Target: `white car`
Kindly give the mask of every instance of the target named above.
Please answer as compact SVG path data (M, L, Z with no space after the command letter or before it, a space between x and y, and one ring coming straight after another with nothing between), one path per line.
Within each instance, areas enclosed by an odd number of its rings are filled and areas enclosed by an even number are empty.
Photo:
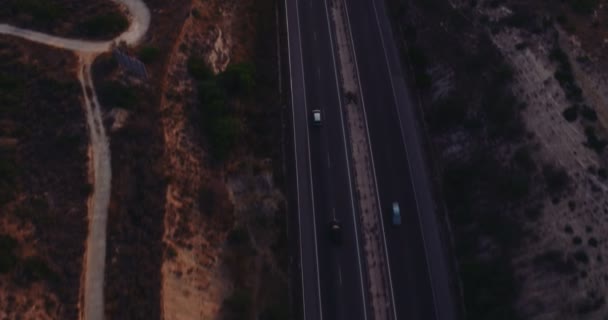
M312 117L313 125L318 126L320 126L322 121L321 116L321 111L318 109L316 109L312 111Z

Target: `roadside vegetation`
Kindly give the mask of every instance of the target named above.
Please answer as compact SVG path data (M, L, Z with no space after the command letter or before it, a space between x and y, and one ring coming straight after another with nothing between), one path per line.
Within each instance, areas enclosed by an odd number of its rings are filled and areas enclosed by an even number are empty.
M445 202L454 237L455 268L462 285L463 311L468 319L521 319L514 306L521 289L513 271L511 258L521 245L531 237L527 226L543 214L542 200L545 195L558 202L565 196L571 186L571 180L566 171L555 163L544 163L538 159L533 142L527 131L520 113L528 106L512 92L513 70L489 38L489 28L484 28L450 6L447 2L435 0L413 1L388 0L398 36L406 40L407 46L402 48L403 62L412 72L411 84L415 86L422 103L425 126L428 130L428 148L437 173L435 181ZM564 111L563 116L570 121L575 121L584 111L586 120L596 118L594 111L586 106L580 106L580 90L573 81L567 58L557 48L552 54L560 66L555 75L573 101L573 107ZM590 129L590 148L603 149L603 140L594 138ZM506 22L511 24L534 23L521 15ZM555 258L548 256L539 259L543 261ZM490 1L495 5L501 1Z
M66 0L5 0L0 8L0 22L62 36L92 39L110 39L116 36L128 28L128 20L115 3L111 1L100 0L88 1Z
M252 65L248 63L232 64L222 73L214 76L202 58L192 57L188 61L188 69L190 73L197 82L200 103L199 107L201 132L208 142L210 154L217 160L221 161L225 159L235 147L242 130L242 126L237 113L237 99L249 96L254 88L254 70Z
M237 9L246 27L232 36L250 37L243 41L243 47L247 49L248 55L236 59L218 74L213 74L202 54L192 53L187 62L188 72L194 81L198 98L192 112L192 125L197 128L203 147L208 153L210 170L224 170L227 188L244 185L244 192L235 193L233 215L229 222L231 226L227 235L224 253L221 258L228 269L234 289L223 301L220 312L221 319L252 319L273 320L288 319L290 314L288 286L288 245L286 229L286 206L280 190L284 190L281 144L282 128L280 124L282 115L281 98L278 94L277 57L270 53L276 52L275 5L273 1L257 0L251 2L256 9L252 13L243 7ZM217 192L214 197L208 188L204 188L199 198L201 206L207 207L217 202ZM200 20L205 18L193 13L193 17ZM270 184L265 179L266 175L273 178ZM249 34L256 34L252 39ZM204 210L210 212L218 210Z

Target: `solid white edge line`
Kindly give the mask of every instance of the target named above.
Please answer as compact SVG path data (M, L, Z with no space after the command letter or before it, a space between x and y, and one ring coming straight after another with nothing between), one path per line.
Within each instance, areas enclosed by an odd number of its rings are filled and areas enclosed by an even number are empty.
M354 59L357 76L359 93L361 98L362 108L365 120L365 125L368 143L368 147L372 164L372 172L374 179L376 195L377 200L382 231L383 235L384 249L389 279L389 285L391 297L391 305L392 305L394 320L398 319L395 302L393 284L387 245L386 240L386 234L384 224L382 209L379 193L373 153L372 148L372 141L369 134L368 122L365 105L365 100L362 88L362 84L360 78L360 72L358 66L357 51L356 53L354 42L356 41L352 35L352 31L347 1L343 1L345 5L345 10L348 23L348 28L351 40L350 44Z
M303 319L306 320L306 300L305 296L303 263L302 234L301 225L300 196L299 185L298 160L297 149L295 115L294 104L292 72L291 47L291 44L289 32L289 16L287 0L285 0L285 15L287 36L288 52L290 89L292 116L293 135L294 145L294 157L295 163L297 203L298 225L299 230L300 262L300 270L302 286L302 307Z
M423 244L427 265L428 277L431 284L431 290L433 298L433 305L435 312L435 318L439 317L439 311L437 307L437 300L434 283L430 266L430 262L428 250L423 228L422 221L416 188L413 182L413 177L411 163L406 141L401 121L402 118L399 109L399 105L397 100L395 88L392 77L392 74L388 58L387 51L383 35L382 29L380 25L377 9L375 4L375 0L371 0L375 15L377 27L379 32L388 73L394 100L396 110L398 114L399 122L399 126L401 134L401 139L405 149L408 162L408 169L411 177L410 180L414 194L414 198L416 205L419 222L421 237L422 235ZM417 130L414 127L414 132ZM434 215L434 212L430 213Z
M304 100L306 128L306 136L308 152L309 168L309 177L311 190L312 208L313 226L316 267L317 285L318 292L319 314L321 320L323 319L323 314L321 294L320 283L320 272L318 258L318 248L316 224L316 215L314 195L314 188L312 176L312 171L310 149L310 140L308 118L308 109L306 95L306 84L305 73L303 64L303 60L301 40L300 20L298 0L296 0L296 12L298 35L300 42L300 66L302 73L302 77L304 93ZM295 127L295 121L294 123L294 129Z
M329 18L329 12L327 2L327 0L324 0L326 19L330 41L330 46L332 54L332 60L338 98L342 133L345 150L345 155L347 166L347 174L349 186L349 191L351 202L351 211L353 219L357 251L357 255L360 278L361 290L364 319L368 319L367 306L367 302L365 292L366 287L364 283L360 251L359 237L357 229L357 220L353 194L353 186L351 178L352 170L351 172L348 148L344 123L343 112L342 113L343 107L341 97L341 87L339 83L336 62L336 58L334 50L334 44L331 25Z

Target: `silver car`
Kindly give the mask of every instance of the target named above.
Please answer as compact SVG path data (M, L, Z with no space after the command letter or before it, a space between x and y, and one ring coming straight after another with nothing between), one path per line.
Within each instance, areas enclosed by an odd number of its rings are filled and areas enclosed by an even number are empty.
M320 126L322 121L321 116L321 110L317 109L316 109L312 111L312 117L313 125L318 126Z
M393 202L392 205L392 224L395 226L401 225L401 217L399 204L397 202Z

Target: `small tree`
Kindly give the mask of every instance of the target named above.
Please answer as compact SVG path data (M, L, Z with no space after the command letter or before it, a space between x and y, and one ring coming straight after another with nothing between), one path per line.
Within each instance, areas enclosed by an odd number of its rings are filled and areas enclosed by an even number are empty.
M548 191L553 195L559 194L565 191L568 186L570 182L570 178L564 169L551 165L545 165L543 168L543 176L545 180L546 186Z
M238 64L230 64L225 71L219 75L218 80L221 85L229 95L234 97L251 94L255 86L255 69L252 63L240 63Z

